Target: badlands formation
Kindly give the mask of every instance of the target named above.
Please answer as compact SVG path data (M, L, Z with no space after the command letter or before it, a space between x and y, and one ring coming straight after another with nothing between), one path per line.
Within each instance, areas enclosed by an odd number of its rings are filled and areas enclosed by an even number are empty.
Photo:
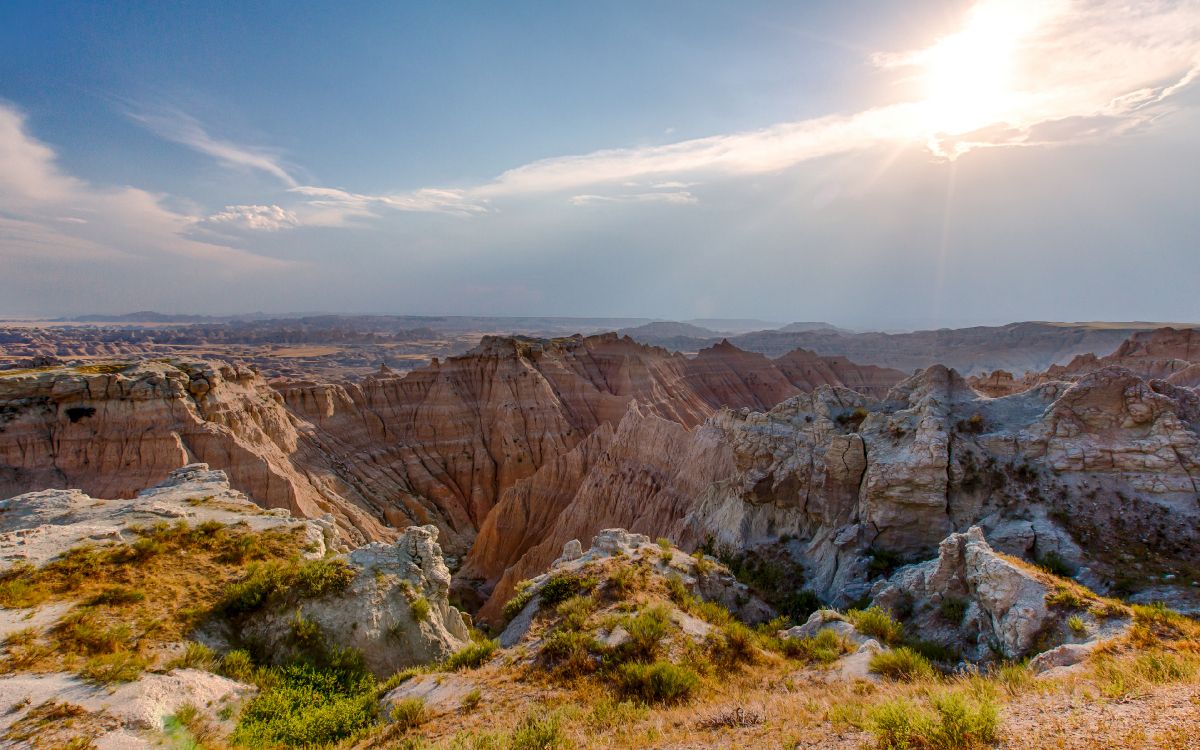
M385 368L359 381L268 380L247 364L176 356L0 370L0 600L4 636L0 741L14 747L307 746L522 748L620 747L1194 747L1200 628L1200 520L1200 341L1190 329L1135 333L1110 355L1083 354L1039 373L964 375L939 363L904 372L797 349L771 358L720 340L691 358L613 334L545 339L491 335L470 351L400 375ZM847 336L820 328L786 335Z

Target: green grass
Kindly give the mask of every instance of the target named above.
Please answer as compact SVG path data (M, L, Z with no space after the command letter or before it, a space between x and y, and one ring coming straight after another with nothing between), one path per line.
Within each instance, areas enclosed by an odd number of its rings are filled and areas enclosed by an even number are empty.
M416 596L410 603L410 607L411 613L415 621L420 622L425 621L429 618L430 612L430 605L428 599L423 596Z
M396 731L407 731L421 725L428 717L424 700L420 698L407 698L396 703L388 709L388 721L395 727Z
M930 661L919 653L907 647L901 647L881 652L872 656L869 662L869 670L890 679L909 682L924 679L932 678L936 672Z
M559 572L551 575L542 586L538 593L542 606L554 606L574 596L585 593L595 587L596 583L595 579L573 572Z
M684 702L689 699L699 686L699 677L690 669L665 661L656 661L652 663L628 663L620 665L616 674L617 685L624 694L647 703L670 704Z
M344 560L335 558L298 562L293 561L260 563L253 564L243 579L227 587L217 609L229 617L254 611L264 606L271 597L294 599L313 598L344 591L355 577L354 569Z
M446 661L444 667L451 671L457 671L478 668L488 661L495 653L499 645L497 640L482 640L472 642L449 657Z
M874 736L877 750L968 750L992 745L998 738L999 712L995 704L987 699L971 700L958 693L945 693L931 698L928 708L908 699L900 698L886 701L872 708L867 715L867 728Z
M885 645L899 643L903 640L904 632L902 624L898 622L888 613L880 607L873 606L865 610L851 610L846 613L846 617L856 629L861 633L875 638Z
M505 603L502 612L503 617L506 622L511 620L519 614L528 604L532 600L533 594L531 581L525 580L518 584L513 596Z
M845 654L853 650L853 646L832 629L823 629L814 636L807 638L787 638L779 639L776 645L777 650L790 658L798 659L812 663L832 663Z
M147 660L133 653L122 650L111 653L104 654L90 658L79 673L82 678L90 682L104 685L119 682L130 682L136 680L148 666Z
M266 670L259 676L260 692L246 704L231 738L234 744L250 748L303 747L323 747L358 736L373 726L379 719L376 680L362 666L360 657L356 664L354 659L341 659L343 663L323 668L299 662Z

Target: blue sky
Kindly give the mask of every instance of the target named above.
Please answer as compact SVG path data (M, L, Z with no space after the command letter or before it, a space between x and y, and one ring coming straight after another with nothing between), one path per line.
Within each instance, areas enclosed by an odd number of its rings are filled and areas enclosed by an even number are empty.
M1193 286L1200 273L1195 195L1200 184L1196 71L1200 63L1200 9L1195 1L1120 3L1014 0L923 2L354 3L6 3L0 6L0 262L0 314L56 314L148 308L184 312L295 311L761 317L895 327L1038 319L1199 319Z

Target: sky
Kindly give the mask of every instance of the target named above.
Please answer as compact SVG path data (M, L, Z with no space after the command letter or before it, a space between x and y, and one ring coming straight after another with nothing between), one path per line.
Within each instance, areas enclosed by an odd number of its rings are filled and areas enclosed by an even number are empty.
M891 329L1046 320L1200 321L1200 0L1058 0L727 2L298 2L111 3L8 0L0 5L0 315L51 316L149 309L182 313L300 312L757 318Z

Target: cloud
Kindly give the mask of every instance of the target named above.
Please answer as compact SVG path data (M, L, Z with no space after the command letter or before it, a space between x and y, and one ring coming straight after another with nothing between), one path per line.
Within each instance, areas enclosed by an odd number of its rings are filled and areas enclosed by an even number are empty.
M298 226L299 221L295 213L276 205L235 205L226 207L221 211L206 218L205 223L211 225L228 225L242 229L265 231L277 231Z
M283 165L279 155L268 149L240 145L212 137L196 119L178 111L168 110L132 112L128 114L130 118L147 128L160 137L213 157L225 165L258 171L274 177L289 188L296 187L299 183Z
M568 200L572 205L583 206L601 203L662 203L676 205L685 205L698 203L698 199L688 191L674 191L672 192L659 192L607 195L589 194L574 195Z
M99 187L61 171L54 150L28 133L24 115L11 105L0 104L0 254L5 259L22 259L51 266L69 261L144 263L182 260L197 261L209 267L245 271L285 268L292 264L222 244L193 239L189 234L196 224L196 218L164 208L161 196L133 187Z
M405 193L383 194L376 195L353 193L341 189L315 186L297 186L288 191L306 198L300 219L301 223L308 225L341 226L351 219L378 216L381 209L405 212L429 212L459 215L470 215L488 212L486 199L472 198L466 191L440 188L428 188Z

